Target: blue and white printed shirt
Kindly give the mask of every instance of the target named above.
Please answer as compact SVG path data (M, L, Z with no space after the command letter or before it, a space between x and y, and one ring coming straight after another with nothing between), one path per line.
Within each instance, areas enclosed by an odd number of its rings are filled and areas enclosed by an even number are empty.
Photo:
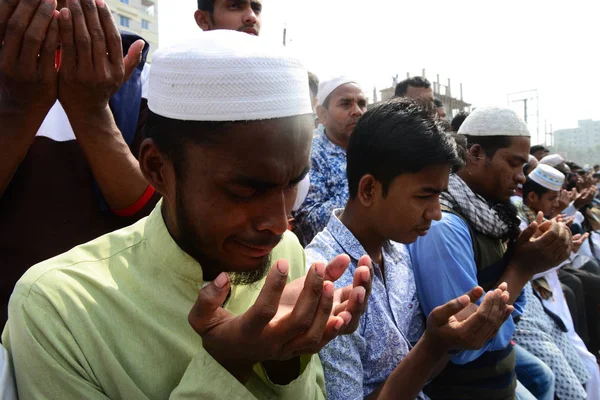
M327 396L329 400L342 399L362 399L378 389L406 356L414 343L418 341L425 329L425 319L419 304L410 257L406 247L402 244L387 242L383 249L383 271L379 266L374 264L374 279L367 310L361 318L359 328L353 334L338 337L327 345L319 354L324 368ZM344 287L353 283L353 276L360 258L367 253L358 241L339 219L342 210L337 209L333 213L325 230L318 234L306 249L307 269L316 261L329 261L339 254L348 254L351 259L350 265L341 278L335 283L335 287ZM426 399L425 395L421 394L418 399Z
M346 150L328 140L323 124L319 126L315 131L312 145L311 156L310 187L307 197L298 211L294 213L294 217L303 235L304 243L310 243L316 234L325 228L334 209L345 207L349 197L349 193L346 172Z

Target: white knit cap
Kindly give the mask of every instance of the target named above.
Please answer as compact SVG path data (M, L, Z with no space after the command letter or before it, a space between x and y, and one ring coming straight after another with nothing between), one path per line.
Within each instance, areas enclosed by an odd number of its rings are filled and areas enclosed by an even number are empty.
M323 105L328 97L339 87L346 84L351 83L356 83L356 81L346 76L339 76L327 80L321 81L319 84L317 99L317 105Z
M565 159L561 156L557 154L554 154L543 157L540 161L541 164L549 165L550 167L554 167L560 165L560 164L565 162Z
M153 113L172 119L195 121L241 121L271 119L308 114L312 114L307 71L302 62L284 47L272 45L263 38L228 30L215 30L199 33L178 45L160 49L154 53L149 84L148 107Z
M529 137L530 133L526 123L523 120L516 112L508 108L491 107L487 108L479 108L472 112L465 120L459 129L458 134L474 136L524 136Z
M565 179L565 175L556 169L545 164L540 164L529 174L529 178L543 187L552 191L560 191L562 188Z

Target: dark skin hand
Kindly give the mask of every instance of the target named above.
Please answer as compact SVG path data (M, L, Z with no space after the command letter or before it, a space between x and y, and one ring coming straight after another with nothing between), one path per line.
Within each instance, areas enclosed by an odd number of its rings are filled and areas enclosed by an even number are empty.
M38 0L0 0L0 43L4 40L0 53L0 116L3 126L0 142L0 196L4 194L16 170L25 157L38 130L50 109L58 98L65 110L80 145L108 204L114 210L122 210L134 204L148 188L148 184L116 125L108 104L109 100L129 78L140 61L144 42L140 40L131 46L127 55L123 58L121 37L108 7L103 0L73 0L58 13L55 3ZM62 51L61 66L57 73L55 64L56 50L60 42Z
M480 299L484 292L481 287L476 287L467 294L451 301L433 310L428 318L426 331L417 344L377 391L366 397L370 399L415 399L427 381L438 370L449 360L448 352L452 350L474 350L482 348L487 342L494 338L502 325L514 310L513 306L507 304L510 294L506 291L507 285L503 283L494 291L488 292L480 306L473 304Z
M570 256L573 246L573 240L571 232L565 224L554 221L544 221L543 213L539 212L536 220L523 231L517 240L513 255L501 279L502 282L507 282L509 287L513 288L508 304L513 304L526 284L531 280L534 275L544 272L560 264Z
M243 314L236 317L221 307L231 288L226 272L220 275L200 292L196 303L190 312L188 319L191 325L202 338L204 347L212 356L241 382L246 382L249 378L254 364L263 363L271 379L282 378L277 384L286 384L298 376L299 356L315 354L338 335L351 333L356 330L361 316L365 312L372 282L372 266L369 257L362 257L354 274L354 285L335 290L332 282L340 278L350 262L347 255L337 257L327 265L316 263L312 266L306 276L287 283L289 266L285 260L279 260L271 270L256 302ZM230 348L237 348L236 352L231 352Z
M579 193L578 194L574 202L574 204L575 208L580 209L585 206L591 204L591 203L595 197L597 192L597 187L592 187L594 188L588 188L584 189Z
M0 0L0 117L3 126L0 136L0 197L3 195L16 170L24 158L35 136L45 117L57 98L57 72L55 66L55 53L59 38L58 15L55 4L38 1L16 1Z
M65 110L80 145L107 202L112 210L122 210L134 204L147 189L148 184L141 171L138 163L125 142L115 122L109 106L109 100L130 77L140 61L144 42L140 39L131 46L127 55L123 57L121 37L112 17L112 13L103 0L69 0L68 7L60 10L61 65L58 76L58 99Z

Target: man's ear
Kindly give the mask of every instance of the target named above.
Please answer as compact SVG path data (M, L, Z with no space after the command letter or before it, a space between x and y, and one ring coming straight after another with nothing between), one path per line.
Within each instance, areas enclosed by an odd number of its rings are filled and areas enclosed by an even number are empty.
M319 122L325 126L327 125L328 115L328 111L324 106L320 105L318 105L316 109L317 110L317 114L319 121Z
M529 192L527 196L527 203L530 204L537 202L539 200L539 196L535 193L533 192Z
M174 194L175 172L172 162L159 150L153 139L145 139L141 144L138 158L141 171L150 185L165 198L169 198L170 195Z
M362 177L359 183L358 188L357 197L361 204L365 207L370 207L373 203L376 193L378 182L372 175L368 174Z
M210 13L210 12L198 9L194 14L194 17L197 24L203 31L208 31L212 29L212 17Z
M467 153L468 161L469 163L477 165L478 164L485 160L487 157L483 148L479 144L475 144L469 148Z

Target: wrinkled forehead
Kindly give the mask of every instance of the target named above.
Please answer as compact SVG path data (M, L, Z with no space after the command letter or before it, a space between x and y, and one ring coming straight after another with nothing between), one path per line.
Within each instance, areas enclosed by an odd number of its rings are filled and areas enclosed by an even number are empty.
M215 133L215 140L210 141L208 145L189 146L193 159L211 170L218 170L222 172L233 173L243 172L252 175L289 176L299 173L308 166L314 125L311 114L299 116L257 121L229 122L224 129Z

